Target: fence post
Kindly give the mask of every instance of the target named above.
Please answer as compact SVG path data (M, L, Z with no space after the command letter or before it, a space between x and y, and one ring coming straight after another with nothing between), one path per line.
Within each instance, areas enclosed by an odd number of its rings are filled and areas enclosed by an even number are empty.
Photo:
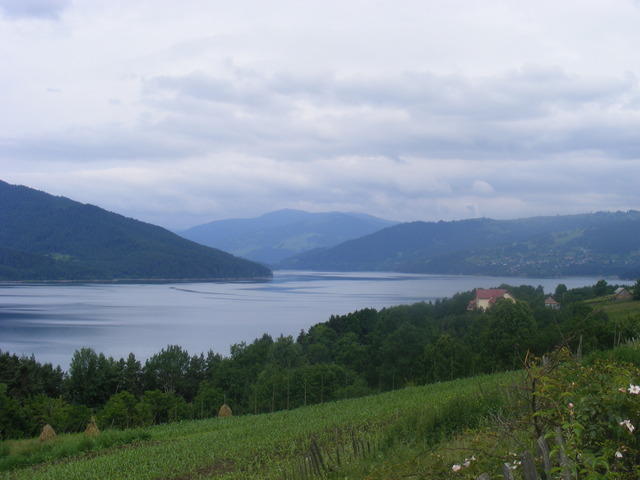
M526 480L538 480L537 472L534 460L532 455L529 451L525 451L522 455L522 464L523 474Z
M561 429L558 426L555 430L555 440L558 446L559 452L559 463L562 470L561 475L563 480L571 480L570 463L568 458L565 452Z
M514 480L514 478L510 467L508 464L504 463L502 467L504 480Z
M538 450L543 459L544 467L545 479L550 480L551 478L551 469L552 467L550 457L550 452L548 444L544 436L540 436L537 441Z

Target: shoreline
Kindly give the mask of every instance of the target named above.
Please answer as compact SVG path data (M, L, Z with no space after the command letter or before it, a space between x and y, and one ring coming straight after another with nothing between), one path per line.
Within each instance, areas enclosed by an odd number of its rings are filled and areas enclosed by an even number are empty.
M183 283L265 283L273 280L273 276L267 277L237 277L193 278L143 278L121 279L85 279L51 280L0 280L0 286L21 285L67 285L90 284L148 284Z

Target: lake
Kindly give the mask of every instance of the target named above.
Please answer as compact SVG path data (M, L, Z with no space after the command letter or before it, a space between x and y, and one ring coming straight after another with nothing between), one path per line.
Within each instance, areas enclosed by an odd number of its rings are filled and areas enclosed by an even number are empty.
M329 273L290 271L275 271L273 281L252 283L97 284L74 284L0 285L0 350L35 356L41 362L51 362L66 368L74 351L85 346L115 357L126 356L131 351L140 359L145 359L169 344L178 344L195 354L212 350L227 355L230 345L243 341L250 342L264 333L294 335L316 323L327 320L331 314L342 314L367 307L380 308L388 306L433 300L478 287L486 288L505 283L516 285L542 285L546 292L553 292L558 283L564 283L570 288L594 284L598 279L594 277L576 277L551 279L426 275L390 273Z

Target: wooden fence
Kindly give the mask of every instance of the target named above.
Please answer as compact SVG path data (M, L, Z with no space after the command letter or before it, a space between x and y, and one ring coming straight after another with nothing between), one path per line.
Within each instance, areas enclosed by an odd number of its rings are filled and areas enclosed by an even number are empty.
M555 468L552 461L550 451L549 444L543 435L537 439L537 449L542 463L537 465L533 456L530 451L525 451L521 456L520 463L517 469L521 471L525 480L552 480L552 471L559 473L561 480L571 480L574 478L571 470L571 464L565 452L564 443L560 429L556 429L554 439L556 446L557 455L554 459L556 463ZM506 463L502 465L502 478L505 480L514 480L514 465ZM475 480L492 480L489 474L483 473Z
M304 451L299 460L282 473L281 480L308 480L325 477L328 473L338 471L343 466L355 460L367 458L379 450L380 446L380 437L359 434L354 431L340 433L341 439L336 431L336 445L321 447L315 437L311 437L309 447ZM557 454L552 457L550 446L544 436L539 437L537 441L538 463L530 451L523 452L516 467L515 462L502 464L502 475L492 477L487 473L480 474L476 480L515 480L514 472L519 471L518 478L522 477L526 480L552 480L554 472L562 480L574 480L571 470L571 463L565 453L564 442L559 428L553 436Z
M282 480L309 480L323 477L328 473L337 471L343 466L355 460L367 458L380 449L380 437L367 432L361 433L352 430L347 432L336 432L336 445L321 447L315 437L311 437L309 448L304 452L299 460L292 465L282 475Z

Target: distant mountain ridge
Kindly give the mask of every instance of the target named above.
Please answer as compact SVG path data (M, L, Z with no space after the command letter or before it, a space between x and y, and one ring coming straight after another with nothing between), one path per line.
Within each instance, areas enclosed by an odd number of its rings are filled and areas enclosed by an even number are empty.
M184 239L160 227L112 213L95 206L48 194L37 190L0 181L0 280L39 280L194 279L236 279L270 277L272 272L266 267Z
M347 271L393 271L418 273L543 276L576 275L617 275L630 278L640 277L640 211L628 211L546 217L536 217L514 220L475 219L447 222L416 222L399 224L357 239L351 240L331 248L318 249L285 259L278 264L278 268Z
M178 233L187 239L209 246L222 249L243 257L269 264L273 264L293 255L316 248L336 245L344 241L369 234L397 223L362 214L335 212L312 213L299 210L286 209L272 212L253 218L220 220L197 226Z

